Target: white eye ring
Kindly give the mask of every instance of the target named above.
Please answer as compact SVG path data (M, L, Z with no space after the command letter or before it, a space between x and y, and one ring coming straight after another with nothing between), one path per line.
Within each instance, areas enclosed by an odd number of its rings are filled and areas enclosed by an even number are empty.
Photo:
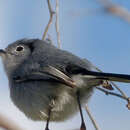
M15 51L18 52L20 52L24 50L24 47L22 46L17 46Z

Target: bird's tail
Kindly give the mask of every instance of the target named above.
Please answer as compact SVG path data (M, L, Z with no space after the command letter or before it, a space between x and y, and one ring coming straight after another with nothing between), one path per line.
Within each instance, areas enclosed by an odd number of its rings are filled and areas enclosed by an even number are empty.
M100 79L112 81L123 82L130 83L130 75L120 74L111 73L97 72L91 71L87 71L85 72L87 76L89 76L93 77L93 76L97 78L95 79Z

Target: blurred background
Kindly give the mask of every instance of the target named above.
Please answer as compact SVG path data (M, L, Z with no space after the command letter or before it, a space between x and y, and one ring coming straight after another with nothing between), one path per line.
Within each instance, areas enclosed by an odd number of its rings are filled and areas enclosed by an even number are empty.
M93 0L60 0L60 30L62 46L62 49L67 50L83 58L86 58L101 69L106 72L112 72L117 73L130 74L130 23L122 19L121 17L115 16L105 10L99 1ZM9 44L19 39L26 38L37 38L41 39L46 25L48 21L49 17L48 7L46 0L5 0L0 0L0 48L5 48ZM123 100L116 97L107 96L103 93L96 90L91 99L89 103L89 107L94 117L102 130L130 130L130 111L126 107L127 103ZM0 62L0 112L14 121L25 130L43 130L45 126L45 122L34 122L29 119L21 112L16 108L9 97L9 93L8 80L5 74L1 60ZM50 123L50 130L73 130L80 127L80 117L78 113L76 116L63 123ZM130 8L130 0L121 1L123 0L113 0L112 2L121 6L129 10ZM88 130L95 130L85 111L84 112L84 116L86 124ZM124 91L128 95L130 95L130 84L125 84L117 83ZM54 43L56 43L56 38L55 27L56 26L52 25L49 32ZM53 7L55 7L54 2L56 1L51 0Z

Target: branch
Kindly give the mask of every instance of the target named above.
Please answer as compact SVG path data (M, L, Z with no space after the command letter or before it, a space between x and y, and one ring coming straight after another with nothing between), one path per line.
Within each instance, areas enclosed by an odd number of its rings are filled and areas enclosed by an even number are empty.
M59 24L59 0L56 0L56 20L55 25L56 29L57 37L58 48L61 48L61 42L60 37Z
M110 81L109 82L121 93L124 98L128 98L128 96L117 86L114 82Z
M130 23L130 13L126 8L119 6L121 5L114 4L108 0L98 0L103 6L105 10L106 11L116 16L117 16Z
M10 120L6 117L4 115L0 114L0 128L3 128L7 130L24 130L21 128L17 125L16 126L16 122L15 124L12 120Z
M51 5L50 0L47 0L49 10L50 16L50 18L46 27L43 35L42 40L45 40L47 33L52 23L53 19L53 17L55 13L52 9Z
M126 100L128 104L126 106L130 111L130 98L128 96L128 98L116 93L107 91L107 90L97 87L95 88L103 92L107 95L110 95L118 97L125 100L125 102Z
M89 117L92 122L94 127L95 127L96 130L99 130L98 124L97 124L90 111L88 107L88 105L86 105L86 111Z
M127 101L128 101L128 98L125 97L119 94L112 92L110 92L106 90L99 87L97 87L95 88L103 92L107 95L111 95L116 96Z

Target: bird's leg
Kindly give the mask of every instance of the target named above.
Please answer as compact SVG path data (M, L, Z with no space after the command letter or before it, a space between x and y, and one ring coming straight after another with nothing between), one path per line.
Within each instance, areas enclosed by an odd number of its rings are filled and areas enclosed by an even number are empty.
M48 116L46 126L45 130L49 130L49 124L51 112L51 107L50 107L48 112Z
M50 101L48 112L48 116L45 130L49 130L49 123L51 115L52 108L55 106L55 98L53 98L55 97L51 98L51 103Z
M86 130L86 128L84 120L82 111L81 107L80 98L80 92L78 90L77 95L77 101L79 108L81 119L81 125L80 130Z

